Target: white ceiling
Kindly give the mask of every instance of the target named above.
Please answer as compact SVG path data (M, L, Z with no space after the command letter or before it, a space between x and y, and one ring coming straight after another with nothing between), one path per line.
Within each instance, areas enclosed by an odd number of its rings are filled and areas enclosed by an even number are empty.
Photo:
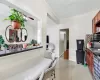
M88 12L93 10L100 9L100 0L46 0L47 2L53 10L58 16L60 19L63 18L71 17L74 16Z

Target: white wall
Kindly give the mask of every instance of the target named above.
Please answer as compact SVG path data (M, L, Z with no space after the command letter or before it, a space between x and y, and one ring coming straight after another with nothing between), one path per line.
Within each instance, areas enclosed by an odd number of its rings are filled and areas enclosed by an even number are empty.
M52 42L55 46L55 53L58 58L59 56L59 27L56 25L52 26L47 26L47 35L49 35L50 41L51 44Z
M60 29L64 29L69 28L69 59L73 61L76 61L76 39L85 39L85 35L88 34L92 34L92 20L94 16L95 16L98 11L98 10L90 12L84 14L75 16L70 18L61 20L62 25L61 23L60 25Z

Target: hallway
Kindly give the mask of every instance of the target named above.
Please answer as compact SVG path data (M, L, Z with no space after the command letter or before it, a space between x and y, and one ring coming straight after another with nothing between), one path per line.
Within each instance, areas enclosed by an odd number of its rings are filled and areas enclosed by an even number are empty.
M85 67L81 65L78 65L74 62L65 60L61 58L60 58L57 64L56 69L56 80L92 80L92 77L89 72L88 67Z

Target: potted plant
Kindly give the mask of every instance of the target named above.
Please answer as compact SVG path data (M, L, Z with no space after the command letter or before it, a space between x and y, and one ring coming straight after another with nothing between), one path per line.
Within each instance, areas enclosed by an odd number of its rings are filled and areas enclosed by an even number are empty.
M0 51L3 44L4 44L4 40L1 34L0 37Z
M8 45L4 43L3 45L4 49L5 54L6 53L9 53L8 46Z
M9 18L4 19L6 20L10 20L12 24L12 27L15 29L19 29L21 27L25 27L25 23L24 25L25 20L22 13L18 11L15 9L11 9L11 15L7 17Z
M4 43L3 46L6 50L8 47L8 45Z
M33 46L36 46L37 42L36 40L32 39L31 42L32 45L33 43Z

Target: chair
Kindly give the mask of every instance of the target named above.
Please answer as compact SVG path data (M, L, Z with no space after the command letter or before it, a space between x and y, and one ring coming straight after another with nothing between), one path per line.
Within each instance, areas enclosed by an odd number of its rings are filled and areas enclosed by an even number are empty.
M44 55L45 58L51 59L55 60L54 59L56 55L54 51L55 49L55 45L52 43L48 43L46 44L48 47L45 52Z
M55 59L50 68L46 69L44 72L43 71L39 79L40 80L48 80L46 79L50 78L50 80L54 80L55 76L55 68L57 61L57 59Z
M48 46L47 49L48 50L53 53L55 49L55 45L52 43L47 43L46 46Z
M44 75L44 71L43 71L39 78L39 79L36 80L43 80Z

